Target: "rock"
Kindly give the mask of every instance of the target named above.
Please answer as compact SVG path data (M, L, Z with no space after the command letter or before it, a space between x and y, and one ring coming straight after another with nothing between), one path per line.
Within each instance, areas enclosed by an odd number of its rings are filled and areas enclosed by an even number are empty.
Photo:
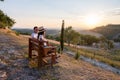
M0 67L1 71L2 69L6 69L7 66L4 64L0 63Z
M2 71L0 71L0 78L2 78L7 77L6 72Z

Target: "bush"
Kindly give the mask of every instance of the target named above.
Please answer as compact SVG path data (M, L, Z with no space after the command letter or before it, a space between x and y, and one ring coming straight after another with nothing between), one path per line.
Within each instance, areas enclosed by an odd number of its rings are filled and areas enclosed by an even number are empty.
M75 59L78 60L80 56L80 53L78 51L75 55Z
M7 31L8 34L12 32L11 31Z
M18 37L20 34L20 33L16 31L15 32L15 33Z

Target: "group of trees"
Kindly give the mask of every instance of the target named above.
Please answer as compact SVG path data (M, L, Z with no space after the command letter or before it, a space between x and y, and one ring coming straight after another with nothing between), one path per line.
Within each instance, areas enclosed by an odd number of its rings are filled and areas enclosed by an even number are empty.
M88 35L83 35L78 32L74 30L73 30L72 26L68 26L70 27L66 27L64 30L64 42L68 44L68 45L72 44L77 45L81 45L92 46L93 44L94 43L102 45L100 47L109 49L112 48L113 48L113 43L104 37L101 37L97 38L96 36ZM53 35L55 36L50 35L46 36L50 39L53 39L58 41L62 40L60 38L60 34L58 35Z
M99 42L99 39L94 36L88 35L83 35L78 32L74 30L73 30L72 26L68 26L70 27L66 27L64 30L64 43L65 41L68 45L73 44L78 45L76 44L83 45L92 45L92 43L97 42L95 43ZM47 35L48 40L49 39L52 39L57 41L61 41L61 39L60 34L56 34L58 35ZM60 33L61 33L61 32L60 31Z
M70 27L65 28L64 33L65 38L64 39L66 43L68 43L69 46L71 43L74 44L78 43L79 35L79 33L72 29L72 26L68 26Z
M0 28L7 28L5 27L10 28L15 24L15 21L11 18L5 14L4 14L2 10L0 10ZM5 0L0 0L0 1L4 1Z
M73 44L78 45L76 44L83 45L92 45L94 43L98 43L99 41L99 39L94 36L88 35L83 35L76 31L72 29L72 26L68 26L70 27L65 28L64 33L64 37L65 35L64 40L65 42L69 44L67 45Z
M7 28L5 27L10 28L15 24L15 21L11 18L5 14L4 14L2 10L0 10L0 28Z

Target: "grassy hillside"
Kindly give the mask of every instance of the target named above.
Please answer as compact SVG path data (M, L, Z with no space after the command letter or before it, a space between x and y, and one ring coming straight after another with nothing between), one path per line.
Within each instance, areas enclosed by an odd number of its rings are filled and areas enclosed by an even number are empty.
M98 67L92 65L88 63L81 60L78 60L78 61L73 58L73 56L70 56L64 53L63 53L59 59L58 58L59 63L54 65L52 69L50 66L47 66L43 67L39 70L37 69L35 64L37 63L37 60L35 59L28 60L28 37L22 36L24 35L19 35L17 36L13 31L9 30L0 29L0 80L120 80L120 76L111 72Z
M97 27L97 28L90 30L98 33L99 33L103 35L107 38L109 39L113 39L114 37L120 33L120 25L109 24L109 25Z

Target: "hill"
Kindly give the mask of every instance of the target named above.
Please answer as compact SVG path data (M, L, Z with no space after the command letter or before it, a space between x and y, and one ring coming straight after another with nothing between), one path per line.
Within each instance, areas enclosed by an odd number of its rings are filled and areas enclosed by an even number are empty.
M22 34L26 34L30 35L33 31L32 29L15 29L17 28L13 29L13 30L18 32ZM46 34L52 34L50 35L56 34L60 31L59 30L53 29L47 29L46 32Z
M98 37L98 38L104 35L102 35L102 34L88 30L79 30L78 32L81 34L85 35L89 35Z
M27 59L28 51L28 37L26 37L22 35L16 36L13 31L9 30L0 29L0 80L120 80L120 76L111 72L95 66L81 60L76 60L71 56L64 53L64 55L63 53L59 59L58 58L59 63L54 65L53 68L50 68L50 66L46 66L38 70L35 65L36 63L36 59L30 60Z
M117 36L120 32L120 25L118 24L119 25L114 24L110 24L105 26L100 26L93 29L91 31L99 33L105 36L106 38L111 39L112 39Z

